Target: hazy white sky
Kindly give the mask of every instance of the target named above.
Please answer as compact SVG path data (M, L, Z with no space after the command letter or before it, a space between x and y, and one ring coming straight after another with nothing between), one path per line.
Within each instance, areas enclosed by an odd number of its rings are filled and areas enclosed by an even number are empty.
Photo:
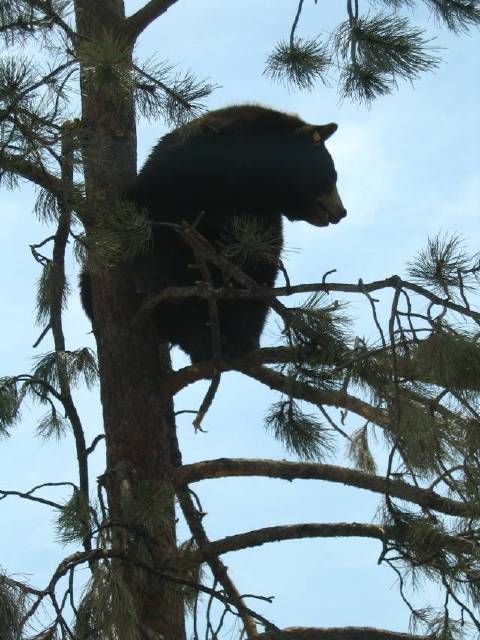
M479 167L479 32L457 38L439 29L425 10L418 11L420 22L432 37L437 35L445 61L435 74L424 76L413 86L403 83L398 93L375 102L370 109L338 100L333 77L330 89L320 86L311 93L293 92L262 77L265 59L279 38L287 37L297 4L296 0L246 0L239 2L181 0L144 33L136 53L139 59L155 54L221 86L208 100L209 109L250 100L295 113L313 123L339 122L339 130L328 143L339 173L339 189L349 216L337 226L321 229L298 223L285 225L288 254L287 266L293 282L317 281L326 270L337 268L336 280L347 281L376 279L404 272L405 262L438 231L453 231L463 235L470 246L478 250L480 184ZM406 631L409 616L397 593L394 574L375 564L381 549L375 541L307 540L274 544L225 557L241 592L276 596L273 604L251 603L279 626L307 625L326 626L368 625ZM379 499L361 491L314 481L292 483L254 478L204 482L196 487L208 514L204 522L212 539L265 526L285 523L343 521L372 522ZM33 192L25 183L18 192L1 191L0 230L0 298L2 302L0 376L24 372L31 367L32 345L40 332L33 322L35 280L40 275L27 246L50 235L32 216ZM287 458L287 454L262 428L266 408L279 397L238 374L223 375L218 396L205 422L208 433L194 434L189 416L180 418L180 436L186 462L225 456ZM51 530L52 515L45 508L9 498L1 503L0 563L7 571L30 575L35 585L41 587L65 551L54 542ZM76 480L75 459L70 441L42 443L32 437L38 410L24 411L24 420L0 446L0 489L26 489L46 481ZM326 32L346 16L343 5L308 2L298 31L301 36ZM77 298L74 261L71 256L72 294L67 315L68 349L94 343ZM78 393L79 407L90 439L102 430L98 394ZM141 122L138 126L140 163L166 128L162 122ZM197 408L207 387L199 383L178 395L176 409ZM91 471L93 479L105 469L100 447ZM274 320L265 331L264 344L272 343L278 334ZM419 606L434 598L435 590L416 594ZM363 302L354 298L350 312L362 314ZM144 3L126 2L128 14ZM186 358L175 351L175 364L186 364ZM333 462L342 461L343 444ZM38 351L44 352L51 347L45 342ZM369 331L363 323L359 332ZM361 426L354 418L350 425Z

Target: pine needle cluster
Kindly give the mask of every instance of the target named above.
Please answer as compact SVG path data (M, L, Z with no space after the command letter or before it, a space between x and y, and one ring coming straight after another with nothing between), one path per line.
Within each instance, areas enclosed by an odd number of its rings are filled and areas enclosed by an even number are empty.
M274 436L279 441L283 444L287 451L301 460L310 461L321 461L334 452L335 448L334 442L331 432L314 417L303 412L297 402L290 398L273 404L265 420L265 426Z
M296 34L303 8L303 0L301 0L291 31L290 40L281 40L267 59L264 73L276 81L284 82L295 88L311 90L318 80L325 84L335 72L339 79L339 92L341 97L367 103L396 89L400 80L414 81L423 73L435 70L439 64L438 49L433 47L424 30L414 26L410 18L404 15L404 10L413 8L415 0L378 0L374 3L381 9L373 14L360 14L359 2L347 2L347 19L331 32L329 39L322 40L318 37L302 38ZM455 33L464 32L480 24L480 0L424 0L439 22Z
M58 367L60 361L66 374L68 382L71 386L75 386L80 382L84 382L88 389L92 389L98 381L98 367L95 353L89 348L85 347L74 351L56 352L50 352L36 357L33 372L34 379L43 380L56 389L60 388L59 372Z
M75 636L79 638L87 638L91 640L103 640L107 638L113 640L136 640L138 636L138 615L133 597L119 571L111 564L104 563L97 565L86 588L76 617Z
M254 265L260 262L278 263L279 251L282 247L282 237L277 234L266 221L250 216L237 216L232 219L228 229L224 232L218 245L219 250L225 257L239 266Z
M413 80L426 71L437 68L439 60L431 52L430 45L423 35L424 31L412 27L407 19L394 14L379 13L365 18L353 18L342 23L333 36L333 46L338 57L342 62L342 96L355 98L360 101L370 101L376 97L390 92L399 79Z
M5 576L0 573L0 637L3 640L22 640L23 636L22 631L22 625L21 621L26 611L28 600L25 593L10 580Z
M283 82L288 85L292 85L300 89L312 90L318 80L327 85L328 75L331 64L331 54L326 46L319 38L309 39L296 38L292 41L282 41L277 44L275 49L268 57L264 74L273 80Z
M462 288L468 290L475 286L480 268L480 262L478 256L466 256L463 239L456 235L450 236L438 235L434 238L428 240L426 249L420 251L417 255L408 265L408 274L412 280L424 286L430 287L435 291L448 297L458 297L461 293Z

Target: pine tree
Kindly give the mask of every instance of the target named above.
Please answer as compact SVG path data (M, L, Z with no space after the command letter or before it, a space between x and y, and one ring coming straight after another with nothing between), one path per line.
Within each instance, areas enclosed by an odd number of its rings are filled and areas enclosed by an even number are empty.
M15 495L44 504L55 512L59 540L79 545L79 551L63 559L45 588L37 588L18 578L0 574L0 638L8 640L70 638L77 640L184 640L186 611L194 621L194 637L198 639L198 602L202 596L222 609L217 621L209 603L205 637L218 638L227 615L239 617L242 637L265 639L416 638L373 628L279 630L241 597L220 555L274 541L312 537L362 537L378 539L383 547L379 560L399 575L400 592L422 634L440 639L461 637L463 626L450 614L449 601L457 604L462 617L480 631L478 607L479 422L480 358L477 330L480 316L470 302L478 290L479 256L468 256L458 238L438 237L411 263L409 281L396 276L378 282L350 284L326 282L292 286L291 282L268 292L248 280L238 264L231 265L231 275L244 285L243 291L202 286L161 292L163 297L199 296L213 300L229 296L267 299L284 325L285 346L261 349L236 359L207 362L172 372L168 352L158 348L150 315L133 310L123 276L130 257L148 245L150 226L122 199L123 187L136 176L136 114L180 124L202 111L213 86L153 58L142 65L133 59L133 47L144 30L179 0L151 0L127 19L122 0L5 0L0 3L0 32L7 51L0 65L1 177L12 188L23 178L40 188L35 210L55 231L31 251L41 267L36 318L42 329L37 345L50 335L53 351L37 359L32 372L0 378L0 435L8 435L27 399L38 401L47 411L37 427L40 438L58 437L72 431L78 463L78 482L68 484L69 499L62 503L37 496L39 486L26 493L0 490L0 498ZM381 13L360 17L358 4L347 3L347 17L327 43L296 37L304 0L298 6L289 42L280 43L268 61L267 73L307 89L333 66L339 70L340 95L366 101L390 91L402 77L411 80L439 63L424 35L401 15L402 2L385 2ZM377 492L384 498L378 523L316 523L271 527L210 541L202 521L203 509L190 485L203 479L232 476L323 479ZM198 428L210 405L222 372L234 369L283 394L266 417L265 426L298 461L223 459L183 465L176 435L173 399L178 391L197 380L212 379L211 387L194 421ZM61 316L69 293L64 264L66 245L73 240L79 260L87 261L93 275L97 349L68 350ZM89 386L100 383L105 433L88 445L71 390L81 380ZM421 574L443 586L447 603L442 610L415 610L404 590L405 576ZM478 0L437 0L428 4L449 29L460 32L480 21ZM330 296L360 293L370 307L377 338L355 337L354 323L343 304ZM225 260L270 249L260 230L238 225ZM89 456L103 438L106 445L106 470L94 492L89 474ZM387 474L379 476L369 442L380 433L389 449ZM328 465L323 460L344 439L353 468ZM352 433L331 415L330 407L362 417L365 426ZM175 500L190 527L191 541L176 545ZM73 585L75 574L86 564L91 576L80 599ZM27 43L47 54L45 61L18 55L18 45ZM218 260L193 229L189 231L200 257ZM391 294L389 315L382 319L375 297ZM278 301L299 293L308 295L300 307ZM78 107L69 99L74 88L79 96Z

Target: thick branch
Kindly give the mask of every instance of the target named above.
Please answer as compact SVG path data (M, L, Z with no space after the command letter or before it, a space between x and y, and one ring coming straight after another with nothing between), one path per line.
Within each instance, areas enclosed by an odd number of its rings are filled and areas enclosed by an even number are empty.
M344 523L306 523L268 527L226 537L209 543L189 556L192 561L202 562L226 553L237 551L279 541L309 538L355 537L376 539L383 543L390 542L395 543L398 539L399 530L392 526L384 526L360 523ZM475 541L449 535L443 535L443 543L445 548L455 553L464 553L471 554L475 549Z
M385 428L389 428L389 417L385 412L343 391L332 391L319 389L298 381L293 381L289 378L266 367L258 366L264 363L279 363L292 361L292 357L298 356L302 350L293 349L289 347L259 349L236 358L226 358L219 361L205 361L179 370L168 377L162 392L174 394L183 388L199 380L212 377L214 373L232 370L237 370L263 383L271 388L319 406L326 405L349 410L378 425Z
M185 465L177 469L176 476L178 484L184 485L190 483L213 478L241 476L259 476L277 478L288 480L305 479L320 479L368 490L376 493L385 494L387 490L387 481L386 477L370 474L362 471L325 464L281 461L258 459L232 459L222 458ZM448 515L463 517L478 517L478 509L464 503L446 498L433 491L414 486L399 480L390 478L388 482L389 495Z
M226 537L212 542L192 554L192 560L197 561L203 561L230 552L258 546L267 543L288 540L310 538L353 537L367 537L383 541L389 537L387 528L376 525L357 523L304 523L300 524L268 527Z
M135 13L128 17L125 22L126 30L131 42L135 42L139 35L153 22L170 8L178 0L151 0Z
M323 628L322 628L291 627L287 629L260 634L256 640L428 640L434 636L421 636L401 633L374 628L364 627Z

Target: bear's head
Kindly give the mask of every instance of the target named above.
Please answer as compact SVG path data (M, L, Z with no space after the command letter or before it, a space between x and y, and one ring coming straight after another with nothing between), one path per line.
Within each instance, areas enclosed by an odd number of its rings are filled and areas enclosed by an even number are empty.
M210 112L167 134L156 146L140 173L131 196L148 209L153 218L195 219L202 210L211 219L225 220L228 215L263 215L282 214L291 220L304 220L318 227L339 222L347 214L336 189L337 176L332 159L324 143L338 129L336 124L310 125L297 116L256 105L238 105Z
M190 194L196 193L209 196L205 205L206 210L217 205L225 210L235 208L239 214L264 214L279 213L293 221L302 220L316 226L326 226L330 223L337 223L347 214L336 188L337 176L332 158L324 143L337 129L337 124L315 125L308 124L296 116L255 106L229 107L210 116L230 117L229 123L214 121L211 130L184 143L189 149L188 163L184 153L182 160L182 171L189 171ZM195 157L195 167L186 165ZM206 190L206 183L211 187Z
M337 130L337 124L331 123L326 125L303 125L293 131L289 145L288 166L286 170L288 176L295 176L293 180L285 180L284 186L279 187L284 208L283 212L290 221L303 220L315 226L326 226L330 223L336 224L346 216L346 210L337 191L337 175L332 158L325 145L325 141Z

